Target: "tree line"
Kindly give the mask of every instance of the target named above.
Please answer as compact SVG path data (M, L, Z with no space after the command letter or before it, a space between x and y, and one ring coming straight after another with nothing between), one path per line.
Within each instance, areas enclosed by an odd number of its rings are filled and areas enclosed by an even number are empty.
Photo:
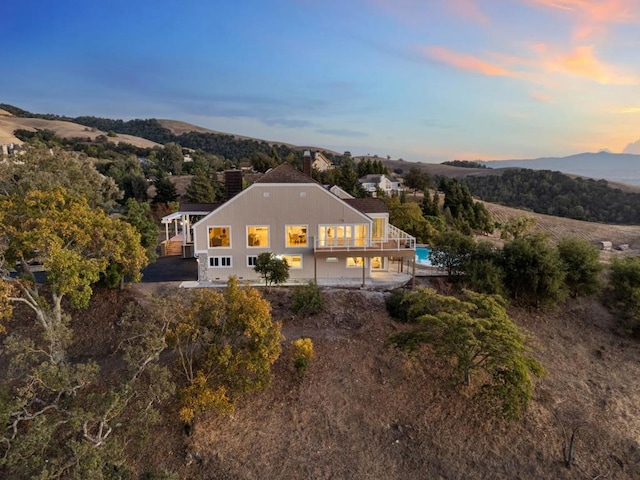
M473 195L485 201L518 208L525 208L538 213L587 221L627 225L640 223L640 194L627 192L611 187L607 181L570 177L560 172L531 170L527 169L508 169L500 176L466 176L464 181Z

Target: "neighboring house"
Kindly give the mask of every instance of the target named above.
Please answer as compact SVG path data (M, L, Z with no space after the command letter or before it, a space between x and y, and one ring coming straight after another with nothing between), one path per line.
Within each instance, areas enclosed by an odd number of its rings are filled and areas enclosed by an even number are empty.
M375 195L376 191L379 189L389 196L393 196L398 195L402 191L401 182L394 180L383 174L369 174L359 179L358 181L364 189L366 191Z
M325 155L320 152L315 152L305 151L303 154L303 165L310 161L312 169L322 172L330 170L334 168L332 163Z
M384 272L396 268L402 272L404 265L414 267L415 255L415 238L389 224L387 207L380 199L341 199L303 173L286 162L267 173L260 179L227 202L219 206L193 225L193 249L198 261L198 281L203 282L225 281L233 274L241 280L259 281L260 277L254 270L257 257L262 252L272 252L288 261L291 281L362 279L363 284L378 271ZM181 215L177 212L174 219Z

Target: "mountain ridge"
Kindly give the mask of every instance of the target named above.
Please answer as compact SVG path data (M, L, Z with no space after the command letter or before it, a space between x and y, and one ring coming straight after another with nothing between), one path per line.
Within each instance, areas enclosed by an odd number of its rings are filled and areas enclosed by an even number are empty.
M536 170L551 170L586 177L636 185L640 185L640 154L601 152L586 152L563 157L543 157L532 159L524 159L481 161L479 163L493 169L500 168L524 168Z

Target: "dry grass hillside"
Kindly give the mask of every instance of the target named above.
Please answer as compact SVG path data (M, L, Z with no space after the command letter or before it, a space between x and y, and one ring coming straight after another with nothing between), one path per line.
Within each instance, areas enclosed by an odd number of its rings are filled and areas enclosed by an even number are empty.
M545 232L554 242L569 236L580 238L592 244L597 245L599 241L610 240L614 245L629 244L631 249L640 250L640 226L630 226L601 224L545 215L489 203L483 202L492 216L497 222L504 223L510 218L517 216L530 216L536 219L535 231ZM499 232L497 232L490 238L499 239Z
M476 392L452 385L449 364L426 351L419 357L409 357L384 347L387 336L404 328L386 315L383 292L325 289L326 312L304 319L290 311L290 290L274 289L266 295L272 304L274 318L283 324L285 351L277 363L274 383L267 391L244 399L234 414L224 417L213 414L204 415L197 424L194 435L180 442L173 427L157 438L154 447L141 458L140 469L169 469L181 472L181 478L198 479L510 479L590 479L595 478L640 479L640 345L618 333L616 319L594 299L572 301L554 311L532 313L513 309L510 315L530 332L538 359L543 363L549 374L538 383L533 403L520 421L508 424L493 418L472 399ZM302 335L313 339L317 356L304 376L296 373L285 346ZM562 446L573 428L578 427L574 466L568 470L563 463Z
M55 132L59 137L68 138L81 137L94 139L100 135L105 135L105 132L87 127L71 122L33 118L24 118L7 115L0 115L0 143L16 143L20 144L23 143L12 134L16 129L24 129L32 131L48 129ZM109 141L116 142L122 142L143 148L151 148L160 144L136 136L119 134L115 137L108 137Z

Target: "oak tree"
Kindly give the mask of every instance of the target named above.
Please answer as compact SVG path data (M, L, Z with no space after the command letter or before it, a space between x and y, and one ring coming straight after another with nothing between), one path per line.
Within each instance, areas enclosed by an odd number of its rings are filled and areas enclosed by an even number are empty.
M85 199L72 195L59 188L51 191L31 191L24 195L13 195L0 197L0 237L5 239L0 282L9 283L19 294L7 296L10 301L23 303L31 309L43 331L47 343L50 360L56 364L64 361L66 345L69 339L68 318L62 307L62 298L67 298L72 306L81 308L87 306L92 292L92 285L110 268L134 281L140 278L140 270L147 264L147 257L140 243L140 237L134 227L123 221L111 219L103 211L91 208ZM33 262L41 263L46 273L44 291L34 279ZM16 279L11 278L10 273L15 265L21 275Z
M477 372L483 394L498 402L500 413L505 417L511 419L517 418L532 398L535 377L540 376L544 371L540 364L531 356L526 337L507 315L505 301L500 297L467 291L462 299L440 295L432 289L419 289L407 298L409 318L414 318L415 329L392 335L388 343L400 349L415 352L423 345L429 345L435 353L453 360L455 376L467 386L471 385L471 373Z
M231 412L238 398L245 393L262 390L268 386L272 377L271 368L281 351L281 341L280 324L272 320L270 306L257 290L249 287L240 288L236 277L231 277L223 293L207 289L195 290L192 295L181 297L171 302L183 311L180 318L172 324L167 335L170 344L178 354L178 369L186 381L186 385L180 392L181 407L180 418L188 425L192 423L198 413L211 409L223 413Z

